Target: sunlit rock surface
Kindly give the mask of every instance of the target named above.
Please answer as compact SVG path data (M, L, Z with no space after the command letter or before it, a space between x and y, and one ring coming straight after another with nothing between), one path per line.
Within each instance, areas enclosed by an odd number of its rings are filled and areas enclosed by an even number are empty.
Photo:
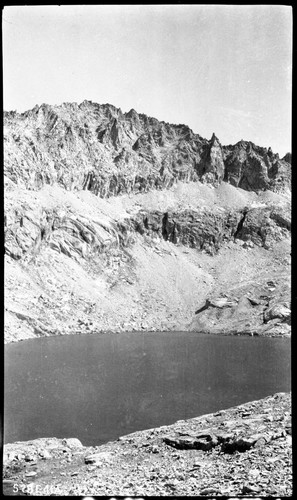
M4 112L5 258L5 322L7 342L38 336L101 331L195 329L206 332L275 335L290 335L290 187L291 157L290 152L282 159L269 148L263 148L245 140L224 147L214 133L208 141L186 126L169 124L131 110L127 114L112 105L85 101L81 104L67 103L60 106L41 105L21 114L14 112ZM270 281L275 282L275 287L267 291Z

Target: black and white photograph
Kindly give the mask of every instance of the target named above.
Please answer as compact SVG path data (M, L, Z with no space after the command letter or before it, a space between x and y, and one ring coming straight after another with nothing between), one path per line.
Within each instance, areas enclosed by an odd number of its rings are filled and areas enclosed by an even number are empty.
M75 496L91 500L96 497L141 499L147 496L221 498L292 498L291 355L291 203L292 125L292 7L288 5L177 4L7 5L2 8L3 76L4 365L2 437L2 491L5 496Z

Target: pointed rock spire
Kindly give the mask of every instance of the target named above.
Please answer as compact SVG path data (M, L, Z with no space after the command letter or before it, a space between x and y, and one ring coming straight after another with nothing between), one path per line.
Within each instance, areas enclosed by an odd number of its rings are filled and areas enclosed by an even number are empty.
M210 141L212 145L213 144L215 143L220 144L220 142L218 138L217 137L213 131L213 133Z

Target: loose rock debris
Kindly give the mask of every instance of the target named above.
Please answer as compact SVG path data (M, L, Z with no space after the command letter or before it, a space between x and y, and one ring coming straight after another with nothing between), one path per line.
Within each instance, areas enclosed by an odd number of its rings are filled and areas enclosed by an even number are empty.
M261 400L247 403L236 407L184 421L179 421L172 425L133 433L98 447L85 447L77 440L69 441L51 438L4 445L4 461L3 490L5 494L49 495L153 496L211 496L243 497L288 496L292 494L291 394L287 393L278 393ZM33 457L34 462L25 460L26 455Z

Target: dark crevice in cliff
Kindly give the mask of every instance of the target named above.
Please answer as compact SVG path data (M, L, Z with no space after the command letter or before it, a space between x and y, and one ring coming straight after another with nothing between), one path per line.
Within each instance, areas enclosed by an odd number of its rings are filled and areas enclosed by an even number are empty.
M243 212L243 215L239 222L236 230L234 234L234 241L237 238L241 231L243 227L243 225L245 221L248 211L246 208Z
M172 234L171 241L175 244L177 243L176 230L176 224L174 221L173 225Z
M270 218L276 222L278 226L279 226L290 231L291 231L291 222L286 215L282 214L283 213L278 213L274 210L273 210L270 215Z
M94 183L94 178L92 173L90 171L87 175L85 180L83 184L83 190L87 190L91 191L95 189L93 189Z
M163 217L162 220L162 236L165 241L169 240L168 239L168 212L166 212Z
M202 307L195 311L195 315L199 314L205 310L207 310L211 305L210 301L207 298L206 301L204 305Z
M225 160L224 163L224 173L223 180L224 182L232 184L230 177L230 173L228 167L228 161Z

